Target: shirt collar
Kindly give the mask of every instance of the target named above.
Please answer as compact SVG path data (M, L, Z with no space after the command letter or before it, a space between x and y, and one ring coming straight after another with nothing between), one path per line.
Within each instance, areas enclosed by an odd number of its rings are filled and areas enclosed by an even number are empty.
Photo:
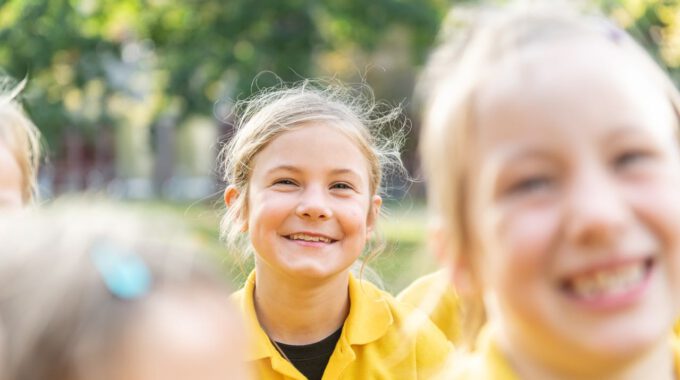
M383 336L393 323L393 319L392 314L384 293L378 289L371 283L367 281L356 279L350 272L349 283L350 311L343 328L349 344L354 345L360 345L369 343L378 339Z
M267 335L260 325L255 310L254 300L255 278L255 271L252 271L246 280L244 287L232 296L243 314L251 340L250 348L247 353L247 360L256 360L268 357L275 356L275 349L271 343Z
M345 338L350 345L360 345L369 343L382 337L393 323L393 318L384 294L368 281L358 280L350 273L349 284L350 310L343 326L343 331L341 339ZM252 271L248 277L243 288L235 293L232 297L243 314L251 337L251 346L247 354L247 360L256 360L269 357L276 357L280 356L271 343L268 336L259 324L254 305L255 271Z

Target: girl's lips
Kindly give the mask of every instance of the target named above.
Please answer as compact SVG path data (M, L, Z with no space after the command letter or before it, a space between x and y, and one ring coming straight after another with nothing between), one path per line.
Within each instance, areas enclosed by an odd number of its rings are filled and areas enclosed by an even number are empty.
M587 308L602 311L612 310L632 305L642 297L653 272L655 261L653 257L606 266L579 274L562 280L559 286L561 291L567 294L570 299Z
M297 232L287 235L282 236L292 242L299 244L303 246L316 247L320 247L332 244L338 241L322 234L306 232Z
M294 233L286 236L289 240L297 240L315 242L319 242L330 243L334 240L324 235L315 234L300 232L302 233Z

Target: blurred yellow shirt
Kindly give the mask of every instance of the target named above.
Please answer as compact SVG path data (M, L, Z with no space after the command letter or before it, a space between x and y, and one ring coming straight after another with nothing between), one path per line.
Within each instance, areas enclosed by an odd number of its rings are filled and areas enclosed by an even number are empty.
M441 270L424 276L416 280L410 285L400 292L397 299L407 305L418 309L428 315L432 321L444 334L449 340L455 344L459 343L461 335L460 315L458 297L451 283L447 270Z
M442 369L452 351L452 346L438 329L420 312L412 312L398 303L392 296L366 281L361 281L350 275L349 286L350 308L349 313L344 323L341 335L331 356L323 375L323 380L346 379L430 379ZM293 365L283 358L272 344L257 320L253 299L255 284L255 275L253 271L248 278L244 287L232 296L243 315L250 332L251 346L246 358L254 364L256 379L306 379Z
M457 380L520 380L519 376L515 373L506 359L493 340L489 329L484 329L480 334L477 344L477 351L471 354L454 356L452 361L456 363L455 367L450 367L441 375L436 379ZM674 358L674 370L677 378L680 378L680 339L674 334L671 335L671 346Z

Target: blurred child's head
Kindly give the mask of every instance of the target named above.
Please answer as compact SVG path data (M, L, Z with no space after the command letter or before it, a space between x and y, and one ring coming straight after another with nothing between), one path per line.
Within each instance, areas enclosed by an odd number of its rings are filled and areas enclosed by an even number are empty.
M245 379L245 366L242 354L245 344L240 321L228 298L229 290L216 270L209 265L204 254L197 252L180 228L104 206L90 205L85 207L69 204L42 210L37 214L22 214L0 222L0 325L3 331L2 367L8 379L157 379Z
M626 33L600 18L578 15L568 9L548 10L539 7L532 9L480 12L472 23L448 36L432 57L424 77L429 89L421 151L430 184L431 201L442 222L442 236L447 251L452 253L455 282L460 293L469 295L468 318L482 307L515 346L557 366L584 358L610 360L634 357L665 338L680 309L680 160L677 137L680 97L667 76ZM476 328L473 320L467 332Z
M371 97L338 84L332 84L323 88L312 82L305 82L296 86L265 91L240 105L235 134L223 151L225 179L229 186L224 194L228 209L222 221L222 233L230 247L237 250L244 250L237 243L242 232L248 232L250 242L258 254L263 255L270 250L278 251L278 238L292 241L310 238L316 243L345 250L342 260L352 263L362 251L380 208L379 192L385 164L400 167L399 148L399 133L388 138L380 136L382 127L399 119L399 109L390 109L382 113ZM327 221L322 229L310 225L320 221ZM319 234L312 236L302 236L306 232Z
M39 133L37 129L23 111L16 98L24 86L25 81L13 88L5 89L0 84L0 174L0 207L18 207L30 203L35 195L38 165L40 153L39 144Z

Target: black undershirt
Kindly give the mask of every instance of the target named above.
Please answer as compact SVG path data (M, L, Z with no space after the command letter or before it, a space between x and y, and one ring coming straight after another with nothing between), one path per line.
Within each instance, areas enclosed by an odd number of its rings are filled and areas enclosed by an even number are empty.
M310 380L321 380L322 376L330 358L339 339L342 331L342 326L339 329L329 336L318 342L306 345L290 345L278 342L276 343L285 355L298 370Z

